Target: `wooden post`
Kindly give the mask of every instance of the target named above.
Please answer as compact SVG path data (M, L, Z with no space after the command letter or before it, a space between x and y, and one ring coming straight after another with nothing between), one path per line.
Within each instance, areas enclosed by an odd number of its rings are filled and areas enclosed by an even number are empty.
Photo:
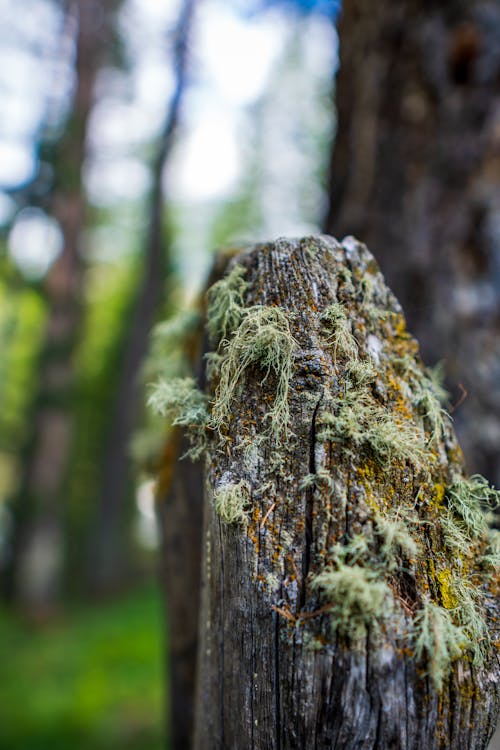
M327 748L339 750L485 748L494 729L499 708L498 609L498 559L483 509L497 503L497 495L481 477L465 477L461 453L441 401L441 389L419 358L417 343L408 333L400 306L386 285L370 252L352 237L340 244L324 235L255 246L231 260L227 275L208 294L208 325L214 353L209 357L206 414L200 418L200 392L179 399L177 421L191 426L198 448L206 442L206 484L195 745L196 750Z

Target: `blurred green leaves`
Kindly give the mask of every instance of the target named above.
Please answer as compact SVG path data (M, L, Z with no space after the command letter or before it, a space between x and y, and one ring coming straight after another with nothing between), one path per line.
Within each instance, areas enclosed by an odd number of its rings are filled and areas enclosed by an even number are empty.
M2 678L0 686L0 750L158 750L163 747L162 678L161 614L157 593L150 589L132 594L114 603L80 606L62 620L37 629L22 623L12 615L0 615L0 658L2 665Z

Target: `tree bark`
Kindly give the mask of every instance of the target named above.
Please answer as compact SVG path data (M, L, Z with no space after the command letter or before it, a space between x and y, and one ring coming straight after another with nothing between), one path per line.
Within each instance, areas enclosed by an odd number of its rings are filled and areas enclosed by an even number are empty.
M500 31L500 4L489 0L405 1L396 4L374 4L364 0L345 0L339 23L340 65L336 83L337 131L331 156L328 215L325 220L325 230L338 236L355 233L366 241L406 311L410 326L421 343L424 359L429 362L444 361L456 401L469 394L454 417L469 466L485 474L499 485L500 470L497 458L500 435L500 381L498 374L500 309L498 212L500 203L499 158L499 124L500 56L497 42Z
M167 649L166 670L168 686L166 712L169 747L173 750L184 750L193 746L194 713L200 601L203 512L203 460L192 462L184 458L189 448L189 439L177 428L171 431L165 443L156 488L157 512L161 541L161 557L160 576L167 622ZM200 299L200 324L184 341L185 356L200 387L205 388L205 356L208 351L208 342L203 332L202 320L205 315L205 303ZM217 253L208 283L208 288L221 278L226 270L231 255L227 253Z
M206 389L210 411L205 478L202 589L195 748L328 748L349 749L486 748L499 711L499 678L497 600L498 571L484 573L485 534L465 530L465 521L453 503L453 490L464 482L461 453L452 430L442 411L432 412L434 387L420 360L416 341L407 333L402 312L366 248L350 237L341 245L327 236L255 246L234 259L244 268L246 289L240 324L219 343ZM464 591L474 592L474 613L489 632L480 658L470 622L466 623ZM444 652L438 623L449 622L454 637L469 634L448 660L436 661ZM458 555L448 534L459 528L468 544ZM355 593L357 575L370 582L364 606ZM224 499L231 493L238 507L237 522L232 522ZM404 536L392 547L386 532L393 522ZM431 613L432 626L424 628L424 612ZM429 639L424 650L418 640L422 633ZM383 596L379 608L373 607L378 592Z
M161 585L164 596L167 625L166 645L167 649L166 672L168 686L166 712L169 746L174 750L184 750L192 746L196 665L198 640L199 597L200 593L203 478L203 462L197 462L193 465L186 463L173 469L173 463L188 450L187 439L180 439L177 431L166 444L162 473L159 484L157 513L161 537Z

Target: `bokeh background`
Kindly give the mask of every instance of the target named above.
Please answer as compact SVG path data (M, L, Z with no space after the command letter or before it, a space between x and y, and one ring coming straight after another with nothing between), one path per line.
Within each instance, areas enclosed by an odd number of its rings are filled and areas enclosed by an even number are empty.
M343 13L335 0L16 0L0 0L0 575L2 606L0 613L0 750L159 748L165 746L164 665L169 636L156 579L158 544L152 482L164 426L152 423L144 406L152 355L150 332L155 324L189 308L209 273L214 249L286 235L355 233L371 247L405 308L428 365L441 365L469 470L500 483L500 98L500 5L497 0L383 3L345 0Z

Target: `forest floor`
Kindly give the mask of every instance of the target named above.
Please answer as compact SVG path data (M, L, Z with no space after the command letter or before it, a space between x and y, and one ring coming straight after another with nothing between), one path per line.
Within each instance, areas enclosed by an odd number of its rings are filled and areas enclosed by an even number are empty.
M56 622L36 628L20 621L18 617L8 614L0 614L0 750L127 750L158 750L164 747L162 707L163 699L163 673L162 614L158 591L151 587L127 595L109 603L74 607Z

